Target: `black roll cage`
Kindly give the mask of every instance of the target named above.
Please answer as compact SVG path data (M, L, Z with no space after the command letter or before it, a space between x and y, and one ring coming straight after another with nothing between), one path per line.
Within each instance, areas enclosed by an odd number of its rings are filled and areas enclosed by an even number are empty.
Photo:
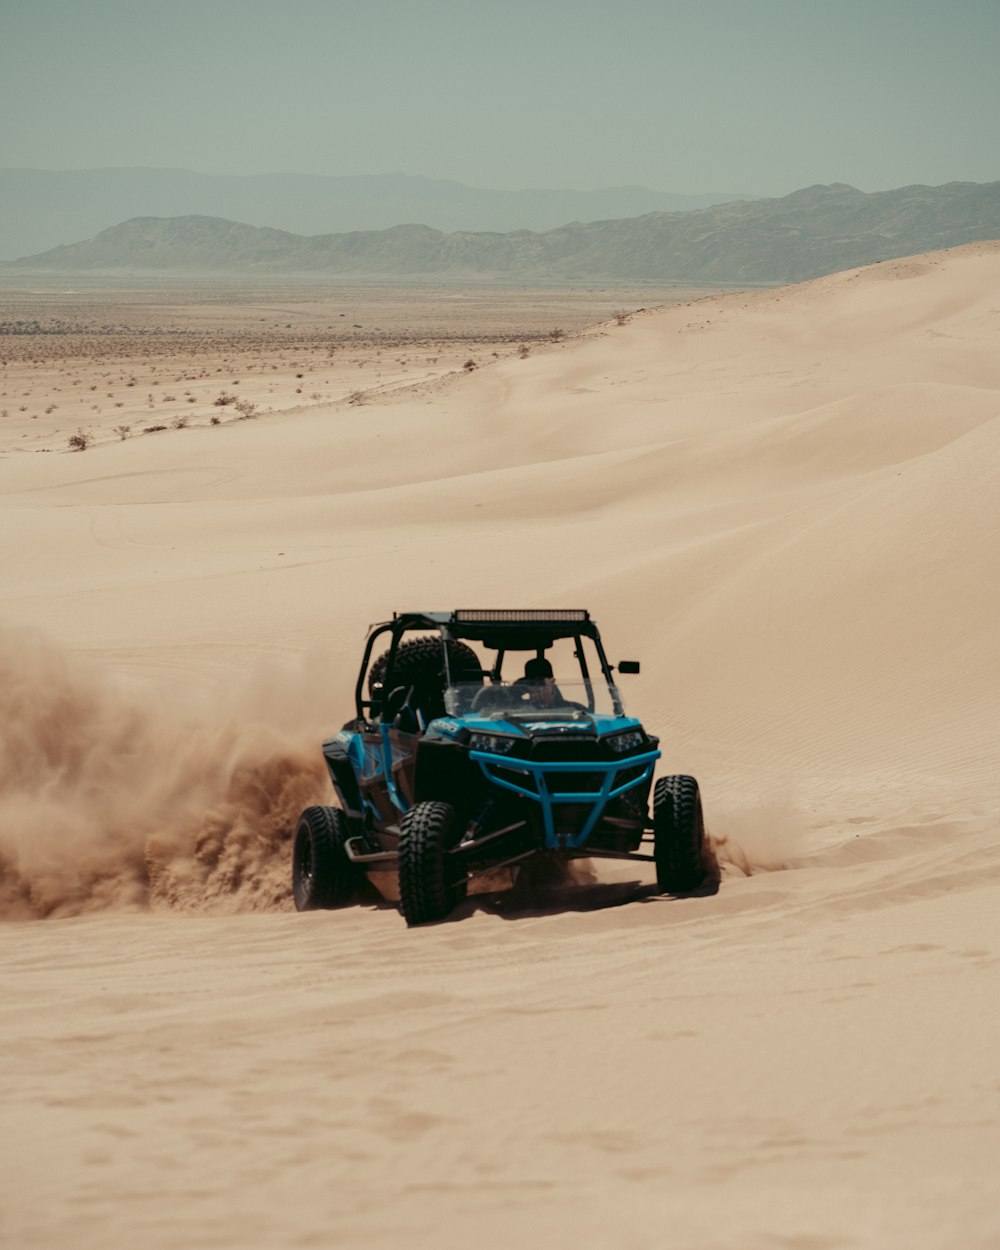
M572 638L584 681L589 683L590 677L582 644L583 637L594 643L604 678L612 690L617 714L623 714L613 678L613 668L608 662L596 623L584 609L563 613L527 609L498 612L504 619L486 619L490 614L486 611L474 613L470 611L396 613L392 620L377 623L370 627L355 690L355 702L358 721L373 720L380 714L382 699L365 699L364 685L376 641L386 634L392 634L386 668L385 690L390 690L397 650L406 632L440 633L447 685L452 685L447 641L479 641L498 654L489 676L494 681L498 680L506 651L545 650L558 639Z

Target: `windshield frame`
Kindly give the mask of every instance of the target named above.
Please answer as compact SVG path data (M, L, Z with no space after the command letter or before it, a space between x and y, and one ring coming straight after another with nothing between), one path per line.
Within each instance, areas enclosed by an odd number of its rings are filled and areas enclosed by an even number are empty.
M388 634L390 643L386 679L392 679L397 648L409 633L438 633L441 640L446 691L453 686L448 641L462 641L479 645L486 651L495 653L492 668L482 667L485 682L500 682L505 657L512 654L543 654L562 639L572 642L583 682L600 681L596 673L592 677L584 643L588 639L617 716L625 716L620 696L596 623L587 613L579 620L517 622L513 624L456 621L454 613L408 613L370 626L355 690L356 713L359 721L375 720L382 714L381 700L373 695L365 699L364 682L373 661L374 644ZM574 679L567 673L559 674L567 684Z

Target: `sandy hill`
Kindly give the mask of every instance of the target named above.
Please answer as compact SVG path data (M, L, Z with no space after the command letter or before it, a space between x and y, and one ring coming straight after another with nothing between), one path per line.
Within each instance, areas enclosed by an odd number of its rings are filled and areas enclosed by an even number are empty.
M1000 865L995 751L1000 731L997 569L1000 565L1000 244L983 244L847 272L788 289L716 297L643 315L360 410L345 404L64 454L10 456L0 464L5 600L0 837L6 916L48 911L55 920L3 925L5 1150L0 1195L11 1244L106 1246L111 1227L122 1244L266 1247L330 1240L348 1246L573 1245L720 1246L934 1250L995 1246ZM408 933L390 908L288 916L281 829L318 785L317 738L345 718L363 627L396 607L587 604L615 654L644 661L625 698L662 734L665 768L699 775L724 871L718 893L679 900L655 898L636 872L540 899L472 901L456 922Z
M29 267L65 269L116 268L308 272L338 274L450 276L486 275L526 281L582 280L740 284L790 282L891 258L1000 236L1000 184L951 183L941 187L916 186L867 195L847 185L815 186L778 199L739 202L682 213L652 213L632 219L575 223L542 233L444 233L424 225L401 225L388 229L306 237L203 216L134 219L107 229L89 241L60 247L17 263Z

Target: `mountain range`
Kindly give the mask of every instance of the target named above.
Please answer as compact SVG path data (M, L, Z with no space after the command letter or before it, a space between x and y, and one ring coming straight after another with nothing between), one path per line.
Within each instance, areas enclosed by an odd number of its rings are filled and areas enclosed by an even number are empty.
M293 273L303 272L358 276L469 277L521 281L679 282L713 284L794 282L861 265L980 240L1000 238L1000 184L954 183L938 187L915 186L868 194L844 184L816 185L780 198L734 202L685 212L649 213L630 219L574 223L543 232L443 232L426 225L398 225L388 229L305 236L213 217L137 218L100 232L89 241L63 246L16 262L16 267L63 269L124 269Z
M182 169L147 168L60 170L0 169L0 258L11 259L90 237L111 224L135 217L211 216L308 235L389 228L405 222L418 222L443 231L544 231L572 221L631 217L655 211L683 211L743 198L735 193L694 195L664 193L637 186L612 187L588 192L569 190L493 190L468 186L459 182L400 174L331 177L297 174L237 176L204 174Z

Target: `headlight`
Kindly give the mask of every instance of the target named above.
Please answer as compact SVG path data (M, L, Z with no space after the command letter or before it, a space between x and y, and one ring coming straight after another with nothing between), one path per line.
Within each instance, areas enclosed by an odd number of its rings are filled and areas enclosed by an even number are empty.
M478 733L474 733L470 736L469 745L471 749L484 752L498 754L508 754L513 748L516 741L513 737Z
M643 745L644 737L641 731L635 730L629 730L608 737L605 742L612 752L620 754L637 749Z

